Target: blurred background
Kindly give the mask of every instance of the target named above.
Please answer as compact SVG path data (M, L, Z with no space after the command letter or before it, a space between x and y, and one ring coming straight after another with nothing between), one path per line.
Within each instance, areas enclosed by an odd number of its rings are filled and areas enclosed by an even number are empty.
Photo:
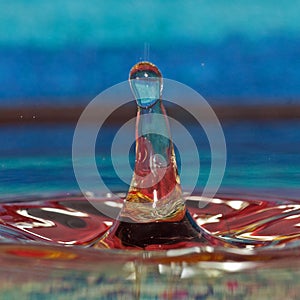
M300 29L299 17L300 0L258 0L222 0L210 1L206 0L102 1L93 0L85 1L59 0L48 1L28 0L4 1L0 2L0 168L0 192L4 195L23 193L63 192L77 190L77 185L72 171L71 146L74 128L81 111L95 96L105 89L127 79L130 68L139 60L149 59L159 67L166 78L173 79L188 85L200 93L213 106L223 125L228 149L228 161L223 186L228 189L237 188L275 190L298 194L300 179ZM209 171L209 159L204 158L204 173ZM114 182L114 177L108 172L107 177Z
M29 0L0 1L0 89L1 105L11 106L24 105L84 104L102 90L127 79L130 67L141 59L148 58L159 66L165 77L183 82L194 88L214 103L242 103L246 104L259 103L299 103L300 89L300 27L299 22L300 0L234 1L219 0L181 1L103 1L91 0L87 2L66 0L42 1Z

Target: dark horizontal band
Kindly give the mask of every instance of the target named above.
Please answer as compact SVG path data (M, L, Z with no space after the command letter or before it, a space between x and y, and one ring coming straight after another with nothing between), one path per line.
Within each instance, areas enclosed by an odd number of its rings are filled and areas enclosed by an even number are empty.
M36 107L0 107L0 124L4 125L8 124L47 123L76 123L84 109L84 106L38 106ZM300 120L300 105L257 105L253 106L239 105L214 105L213 108L220 121L231 121L254 120L287 120L296 119ZM136 107L134 107L135 103L125 106L122 112L118 111L109 117L109 122L118 124L136 116ZM180 112L178 112L172 107L167 107L168 115L176 119L179 117ZM107 117L105 110L105 106L98 113L99 118ZM200 108L196 106L191 105L185 109L191 112ZM190 118L187 118L186 122L190 122ZM96 114L93 118L97 118ZM182 114L179 118L182 119Z

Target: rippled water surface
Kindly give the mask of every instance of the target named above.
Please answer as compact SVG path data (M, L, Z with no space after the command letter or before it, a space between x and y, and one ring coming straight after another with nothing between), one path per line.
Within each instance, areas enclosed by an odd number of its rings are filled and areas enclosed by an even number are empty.
M22 296L29 299L38 299L42 297L48 299L98 299L100 295L109 299L132 297L143 299L158 297L162 299L176 298L181 299L254 299L274 296L274 288L279 299L288 295L290 299L297 299L299 254L298 244L299 228L299 194L300 162L299 151L300 141L298 121L287 122L257 123L245 122L224 124L228 155L227 167L221 190L214 200L204 205L200 200L201 189L208 175L210 162L209 146L197 127L191 127L190 132L196 136L200 149L201 169L197 190L188 200L191 214L198 224L221 239L242 243L245 247L223 249L206 247L158 252L132 252L96 249L90 247L111 225L113 221L94 208L80 193L72 170L71 149L72 137L74 128L70 126L48 126L0 127L0 138L5 141L0 149L1 231L0 257L1 263L1 294L10 299ZM97 145L97 160L103 177L111 189L118 191L127 191L127 185L119 181L112 169L107 150L111 145L110 134L116 130L112 126ZM112 199L98 194L103 205L118 213L118 207L109 205ZM126 156L117 158L126 171ZM192 160L189 166L190 173L195 171Z

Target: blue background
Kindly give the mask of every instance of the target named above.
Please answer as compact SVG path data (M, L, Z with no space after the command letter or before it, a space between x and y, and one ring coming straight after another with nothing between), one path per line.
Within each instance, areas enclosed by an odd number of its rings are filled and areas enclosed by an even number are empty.
M206 0L140 1L102 1L92 0L86 1L58 0L49 1L27 0L4 1L0 2L0 104L4 106L58 104L85 104L102 90L127 79L129 69L140 59L149 59L158 65L165 77L179 81L189 85L213 103L271 104L276 103L300 103L300 26L299 20L300 0L243 0L222 0L210 1Z
M218 0L212 1L204 0L126 1L20 0L8 1L0 0L0 116L2 107L32 106L36 107L64 105L85 105L104 89L127 79L129 70L138 60L149 59L159 66L164 76L187 84L204 96L211 104L272 105L283 105L300 104L300 24L299 20L300 0ZM299 195L300 177L300 139L299 120L271 121L245 121L223 123L227 144L228 160L222 188L267 191L274 194ZM1 125L0 130L0 197L8 195L25 195L39 193L79 191L72 169L71 149L74 125L32 124ZM198 188L208 175L210 162L209 155L204 148L201 153L201 171ZM108 167L102 175L114 185L116 179ZM106 159L100 144L97 150L99 159ZM117 183L115 189L127 189ZM196 166L190 165L190 172L194 172ZM191 132L197 135L197 130L192 128Z

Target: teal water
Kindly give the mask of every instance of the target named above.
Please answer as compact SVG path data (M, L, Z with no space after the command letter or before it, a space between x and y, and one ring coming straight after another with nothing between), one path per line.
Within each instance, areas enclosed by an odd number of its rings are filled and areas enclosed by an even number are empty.
M221 186L221 190L239 191L238 190L254 191L267 194L294 195L299 194L300 180L300 142L299 121L292 121L288 122L240 122L224 123L223 127L227 145L227 165L225 175ZM73 134L72 126L46 126L1 127L0 134L1 140L5 141L0 150L0 192L2 197L15 195L22 196L49 193L67 193L80 192L73 172L71 151ZM110 148L115 127L110 127L102 136L101 143L97 143L96 153L99 172L109 188L114 191L127 191L128 187L117 175L111 163ZM210 169L210 150L207 142L197 127L189 127L191 134L195 136L200 155L200 174L196 189L201 190L206 183ZM116 158L119 169L127 174L129 181L132 173L128 166L128 155L123 155ZM191 178L198 170L193 161L187 161ZM134 159L133 146L129 155L132 162ZM97 191L97 178L89 178L95 185ZM188 176L185 182L188 190ZM179 170L182 164L178 160Z

